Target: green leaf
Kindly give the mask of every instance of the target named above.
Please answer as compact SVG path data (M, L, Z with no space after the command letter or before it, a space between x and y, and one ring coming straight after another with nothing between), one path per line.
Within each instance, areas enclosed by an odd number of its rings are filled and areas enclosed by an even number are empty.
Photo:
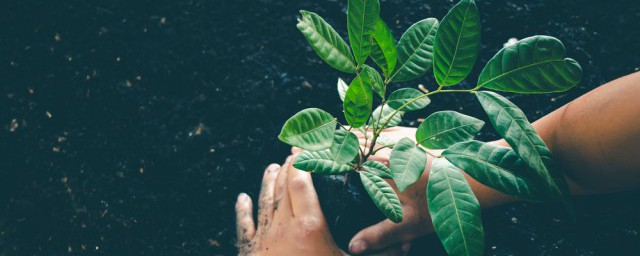
M456 256L460 255L469 256L482 255L484 247L484 233L481 218L480 204L473 193L463 174L444 159L439 158L434 160L430 171L427 189L428 207L437 236L439 237L448 255Z
M375 175L384 179L392 179L393 177L391 171L388 167L381 163L376 161L367 161L362 165L365 170Z
M438 84L444 86L454 85L465 79L471 71L479 53L480 47L480 17L474 0L461 0L458 4L453 7L443 19L439 27L435 38L434 74Z
M540 183L535 177L535 172L530 169L526 163L524 163L512 149L478 141L469 141L456 144L444 151L442 155L453 164L464 171L480 183L512 196L532 201L544 201L549 193L544 191L547 187Z
M360 177L365 189L373 200L375 204L384 214L388 218L395 223L401 222L403 217L402 208L398 197L391 186L383 179L369 172L360 172Z
M359 152L359 141L357 137L354 133L342 129L338 129L335 133L333 143L330 148L332 158L336 163L341 164L348 163L356 157Z
M340 78L338 78L337 87L337 89L339 96L342 101L344 101L345 96L348 89L348 85Z
M394 69L397 61L397 56L396 43L394 38L390 30L386 24L383 20L379 18L376 25L376 29L373 35L373 43L371 47L371 51L370 55L372 59L382 70L386 77L389 77Z
M304 11L300 11L302 18L298 20L297 28L300 30L318 56L331 66L341 71L349 73L356 73L356 67L348 45L332 27L318 15L312 12Z
M332 160L332 156L330 150L314 151L309 151L305 150L299 154L296 158L294 162L294 167L298 169L320 174L339 174L348 172L354 170L353 166L348 164L339 164Z
M366 123L372 110L373 98L370 81L368 76L362 72L351 82L347 91L343 105L345 117L350 126L354 128L360 127Z
M434 47L434 41L439 24L437 19L433 18L427 18L414 24L404 33L399 42L397 48L398 61L394 72L390 80L396 82L413 80L427 73L432 67Z
M382 79L379 73L373 68L365 64L362 65L362 70L360 73L363 78L368 80L368 85L369 83L371 87L383 100L385 97L386 88Z
M379 18L380 6L378 0L348 0L347 21L349 39L356 61L359 65L364 64L370 53L373 39L373 35L376 29L376 25Z
M407 112L421 109L425 107L430 103L430 99L424 95L421 91L411 88L402 88L393 92L389 97L387 103L390 107L397 110L403 106L403 105L408 103L409 104L400 110ZM414 99L419 97L423 97L422 98L415 100Z
M395 115L391 116L391 115L395 110L390 107L386 104L383 106L378 106L372 113L372 123L375 124L375 128L378 129L390 118L392 119L386 124L384 128L388 128L396 126L400 124L402 120L402 116L404 115L404 111L398 111Z
M418 128L416 132L416 139L418 143L430 149L444 149L456 143L471 140L484 125L484 121L475 118L470 116L464 115L454 111L440 111L433 114L426 118Z
M332 115L323 110L315 108L308 108L297 113L286 121L278 137L282 141L292 146L299 147L306 150L315 151L329 148L332 144L335 130L336 120Z
M425 168L427 163L427 155L425 151L418 147L416 145L410 138L403 138L396 143L390 155L390 168L392 172L394 180L400 192L402 192L408 187L419 179Z
M521 40L513 45L503 48L489 61L480 74L478 81L478 86L500 91L531 94L538 93L563 92L577 85L581 79L582 70L579 64L574 60L566 57L565 47L560 40L549 36L534 36Z
M495 93L486 91L475 92L477 97L496 130L508 143L518 155L536 174L553 192L550 196L561 199L570 209L569 202L569 190L563 176L555 166L551 157L551 154L544 142L536 132L527 119L524 113L514 104L505 98Z
M391 137L382 136L384 135L379 135L376 141L376 143L382 146L391 147L393 147L397 142L398 141Z

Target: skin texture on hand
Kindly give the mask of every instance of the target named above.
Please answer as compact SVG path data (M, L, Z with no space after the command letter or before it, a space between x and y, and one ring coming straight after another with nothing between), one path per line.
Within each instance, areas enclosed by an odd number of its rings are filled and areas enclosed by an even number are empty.
M272 164L265 170L259 198L258 221L256 229L253 214L253 204L251 199L247 194L241 193L238 197L236 204L237 247L241 256L286 255L322 256L329 255L348 255L337 247L330 233L323 214L309 173L295 169L292 165L294 156L289 156L283 166ZM405 255L408 250L407 246L403 247L399 245L378 252L373 255Z
M565 174L565 178L573 195L581 195L597 193L607 193L628 190L640 187L640 158L636 157L640 149L640 77L640 71L603 85L558 109L532 124L552 153L553 157ZM398 194L405 214L403 222L396 224L386 220L362 230L351 239L350 252L356 254L393 245L401 242L405 243L423 235L434 232L427 208L425 192L432 156L429 161L420 180L408 188L404 193ZM481 184L465 174L470 185L482 208L487 208L518 200ZM395 127L382 131L381 135L396 140L405 137L415 139L415 128ZM391 149L385 148L370 158L388 165ZM361 146L368 148L363 135L359 134ZM510 146L503 140L490 142L502 146ZM440 155L439 151L428 150L433 155Z

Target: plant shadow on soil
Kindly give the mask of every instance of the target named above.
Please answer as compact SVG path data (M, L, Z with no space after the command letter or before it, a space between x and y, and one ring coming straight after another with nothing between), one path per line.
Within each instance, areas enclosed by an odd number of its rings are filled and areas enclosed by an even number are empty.
M73 0L62 3L40 0L4 1L0 10L0 99L0 164L0 255L235 255L234 202L238 193L247 192L256 199L263 170L269 163L283 161L290 149L275 138L286 119L303 108L319 107L339 116L341 105L335 89L336 78L353 79L321 63L294 26L300 8L318 13L346 37L346 1L300 1L266 0L215 1L195 0L87 1ZM640 37L637 32L640 4L625 1L486 1L477 1L483 24L481 55L470 77L461 87L471 87L483 65L511 37L522 38L540 33L557 37L565 43L569 55L581 64L585 74L581 83L569 92L551 95L509 96L533 121L607 81L638 70ZM573 225L557 205L517 203L482 212L486 234L486 255L625 255L637 253L640 208L638 192L577 198L578 219ZM355 232L382 219L353 177L345 188L340 178L316 177L316 185L329 223L339 245L344 247ZM413 23L429 16L441 19L454 1L390 0L382 2L382 18L390 24L396 38ZM487 120L475 101L467 96L438 95L427 109L408 115L403 125L416 126L416 119L438 110L450 109ZM415 242L411 254L443 255L438 239L433 234ZM430 74L416 82L392 85L396 88L423 84L433 90L434 80ZM490 128L485 128L477 138L488 141L497 137Z

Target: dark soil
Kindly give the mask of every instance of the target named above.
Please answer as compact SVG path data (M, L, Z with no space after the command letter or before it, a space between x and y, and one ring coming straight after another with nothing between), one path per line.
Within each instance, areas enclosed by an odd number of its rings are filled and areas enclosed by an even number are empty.
M57 1L33 0L9 0L0 2L0 244L0 255L233 255L235 238L233 207L237 193L246 192L256 198L263 169L271 162L282 162L290 148L275 139L285 119L305 107L319 107L338 115L342 109L334 87L338 76L353 79L320 62L295 27L299 8L320 13L346 37L346 1L221 0ZM634 1L485 1L478 2L483 22L482 54L466 86L472 83L485 62L511 37L521 38L542 33L562 39L570 55L581 63L585 74L582 82L570 92L548 96L515 96L511 98L528 113L530 119L536 119L605 82L640 69L640 4ZM486 255L638 255L640 222L640 191L623 194L579 198L577 224L570 223L557 205L518 203L483 212L486 235ZM338 243L344 247L355 231L378 220L380 215L354 185L347 191L339 183L318 181L317 186ZM391 25L397 39L412 23L427 17L442 18L453 1L382 0L382 17ZM443 94L426 110L407 116L410 121L441 109L453 109L485 119L473 98ZM415 242L414 255L438 255L444 253L434 235ZM482 140L497 138L489 127L480 134ZM433 81L430 75L418 81L432 89ZM410 83L395 86L416 86Z

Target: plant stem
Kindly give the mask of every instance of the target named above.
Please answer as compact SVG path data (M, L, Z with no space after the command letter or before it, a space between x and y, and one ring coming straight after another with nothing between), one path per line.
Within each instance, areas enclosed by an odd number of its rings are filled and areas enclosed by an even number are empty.
M373 138L369 150L365 156L361 158L361 162L366 160L370 156L374 153L373 149L376 143L377 139L381 132L388 124L395 115L410 104L416 101L429 96L441 93L454 93L458 92L467 93L473 93L481 87L477 86L472 89L460 89L442 90L443 86L439 86L437 90L430 92L426 93L411 100L394 110L388 118L379 129L374 129L376 128L374 125L373 134Z

